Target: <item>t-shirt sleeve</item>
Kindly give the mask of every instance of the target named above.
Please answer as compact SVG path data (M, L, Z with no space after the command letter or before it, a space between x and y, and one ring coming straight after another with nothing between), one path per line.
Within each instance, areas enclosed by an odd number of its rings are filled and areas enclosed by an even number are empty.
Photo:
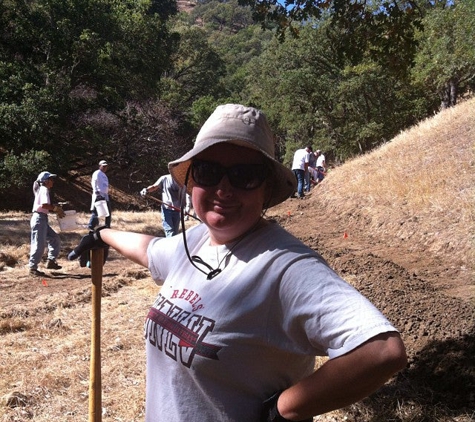
M44 204L50 204L50 197L48 189L45 187L42 188L44 189L40 189L39 194L39 202L40 206Z
M175 236L171 238L158 237L153 239L149 244L147 251L149 266L149 270L153 279L158 285L162 285L173 263L174 263L173 256L176 249L177 243L179 236Z
M149 270L153 279L158 285L162 285L169 273L175 271L177 266L181 267L188 259L184 248L182 234L171 237L159 237L152 239L147 248L147 254L149 265ZM203 234L205 226L200 224L188 229L186 233L189 248L191 252L196 244L202 242Z
M365 297L352 286L342 279L329 267L322 261L311 259L304 259L293 264L285 273L281 284L279 293L284 311L284 329L289 337L296 342L307 352L315 351L324 353L333 358L346 354L371 338L384 332L397 331L380 311Z
M166 179L166 177L165 176L161 176L155 183L154 186L159 187L157 188L161 191L160 192L164 190L164 186Z

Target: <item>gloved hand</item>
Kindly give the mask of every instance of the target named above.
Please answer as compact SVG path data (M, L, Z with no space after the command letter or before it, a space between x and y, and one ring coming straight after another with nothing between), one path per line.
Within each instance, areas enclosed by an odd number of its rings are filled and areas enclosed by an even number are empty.
M88 267L90 267L91 254L90 250L85 250L87 251L82 252L78 259L81 268ZM108 257L109 251L110 246L108 246L104 248L104 256L103 254L104 260L104 265L106 262Z
M108 245L102 241L100 234L101 230L108 227L104 226L100 227L93 231L91 231L81 239L80 243L74 248L72 252L70 252L68 256L68 260L72 261L80 257L83 252L88 251L94 249L104 248L108 248Z
M281 416L277 408L277 402L281 393L282 392L277 392L269 398L263 402L263 408L261 412L260 422L290 422L290 421ZM300 421L303 422L312 422L314 418L311 418Z
M96 197L95 202L103 200L105 200L105 197L99 194L97 194Z
M147 188L143 188L140 192L140 195L143 197L145 197L147 194L148 193Z
M57 205L53 207L53 212L56 213L59 218L63 218L65 217L65 213L61 206L57 206Z
M187 214L189 214L190 210L190 206L186 206L184 209L184 213Z

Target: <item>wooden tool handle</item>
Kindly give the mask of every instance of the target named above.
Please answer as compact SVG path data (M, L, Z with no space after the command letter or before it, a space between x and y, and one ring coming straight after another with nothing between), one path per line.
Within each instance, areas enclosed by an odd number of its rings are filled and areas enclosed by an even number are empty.
M104 258L104 249L96 249L91 251L92 294L91 341L90 373L89 394L89 422L102 422L101 381L101 342L100 338L101 306L102 282L102 278Z

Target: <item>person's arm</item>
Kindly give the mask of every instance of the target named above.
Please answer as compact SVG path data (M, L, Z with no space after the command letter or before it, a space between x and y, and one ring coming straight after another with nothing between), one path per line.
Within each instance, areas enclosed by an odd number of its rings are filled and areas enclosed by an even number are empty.
M43 187L39 194L40 195L39 199L41 203L40 207L51 212L56 213L60 218L64 218L65 214L61 206L51 204L50 198L49 194L47 190L42 190L44 189Z
M151 185L145 188L147 193L154 192L160 189L159 188L157 185L153 184L154 185Z
M148 193L154 192L158 190L162 191L162 189L161 178L159 178L154 184L150 185L145 188L144 187L140 193L144 198Z
M93 192L93 194L100 194L100 191L98 181L98 173L99 172L95 171L92 176L91 180L91 184Z
M398 333L394 332L389 332L375 336L354 350L342 356L329 360L311 375L282 392L277 403L277 409L282 416L291 421L297 421L347 406L360 400L374 392L381 386L394 374L405 367L407 363L407 357L403 343Z
M122 255L132 261L145 267L148 267L147 249L150 242L154 237L154 236L139 233L120 231L106 228L100 230L100 239L105 243L113 248Z
M63 216L64 218L64 212L61 206L48 203L43 203L42 205L41 203L41 207L45 209Z
M310 159L310 153L307 153L304 160L304 169L306 173L308 170Z

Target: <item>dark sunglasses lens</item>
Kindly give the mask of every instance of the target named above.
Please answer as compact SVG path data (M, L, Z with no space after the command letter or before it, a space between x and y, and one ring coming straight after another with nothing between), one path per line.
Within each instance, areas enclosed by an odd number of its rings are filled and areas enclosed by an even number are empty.
M192 176L194 181L199 185L208 187L215 186L219 183L225 174L228 176L229 181L232 186L239 189L250 190L258 188L264 181L268 175L268 171L267 167L261 164L247 164L237 165L227 168L216 163L196 160L192 163Z
M237 165L229 168L227 172L231 185L237 188L248 190L256 189L262 184L267 176L267 170L265 166L260 164L249 164L247 165Z
M223 168L219 165L215 163L195 160L192 164L192 175L193 179L197 184L208 187L217 185L220 181L224 175Z

